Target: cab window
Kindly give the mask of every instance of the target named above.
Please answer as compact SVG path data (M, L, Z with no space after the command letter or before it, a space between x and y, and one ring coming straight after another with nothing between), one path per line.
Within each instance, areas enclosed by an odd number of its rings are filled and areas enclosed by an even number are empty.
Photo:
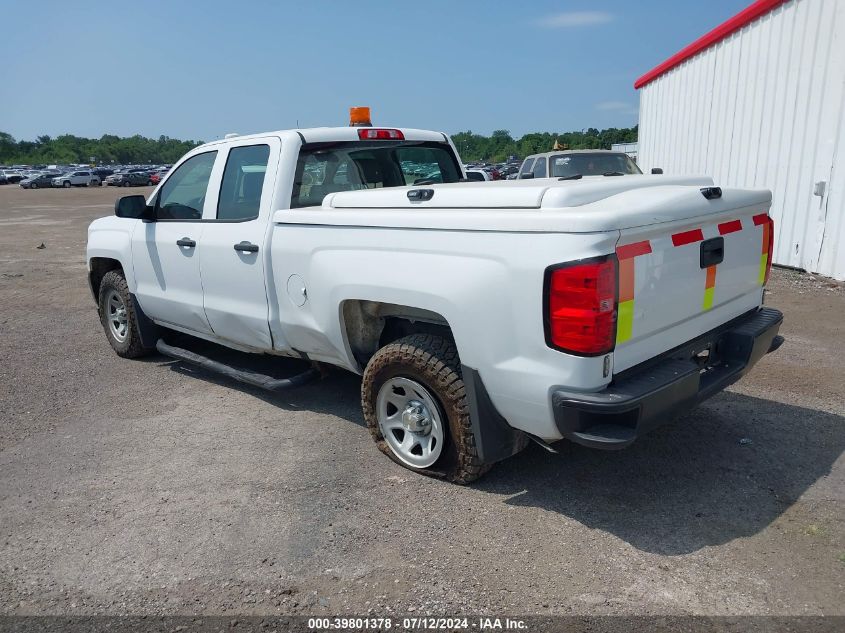
M221 185L216 218L223 220L245 220L258 218L261 197L271 148L267 145L255 145L231 148L228 155Z
M391 141L346 141L342 142L307 143L301 148L295 173L291 204L291 208L319 206L328 194L337 192L440 182L458 182L461 177L461 171L451 147L445 143L410 141L401 142Z
M213 151L193 156L180 165L170 176L161 188L155 206L156 218L160 220L197 220L201 218L211 172L217 152Z
M527 174L532 172L532 165L534 161L534 158L530 157L525 159L520 170L520 175Z
M587 152L581 153L557 155L552 158L551 176L556 177L571 177L576 175L587 176L614 175L633 175L642 173L634 162L626 154L603 152Z
M396 149L396 154L403 176L405 185L436 183L444 182L444 177L441 165L442 151L423 147L408 147Z
M546 178L546 162L547 162L545 157L538 157L533 167L532 171L535 178Z

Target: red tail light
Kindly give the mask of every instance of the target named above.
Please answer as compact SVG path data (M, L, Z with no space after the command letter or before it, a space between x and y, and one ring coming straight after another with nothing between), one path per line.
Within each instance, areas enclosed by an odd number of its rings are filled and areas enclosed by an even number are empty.
M616 331L617 273L616 259L611 256L548 269L546 275L546 338L549 345L562 351L589 356L604 354L613 350Z
M767 216L768 224L768 238L767 249L768 253L764 281L765 286L768 282L772 265L774 236L774 222L771 216Z
M359 140L404 140L404 135L399 129L385 129L366 128L358 130Z

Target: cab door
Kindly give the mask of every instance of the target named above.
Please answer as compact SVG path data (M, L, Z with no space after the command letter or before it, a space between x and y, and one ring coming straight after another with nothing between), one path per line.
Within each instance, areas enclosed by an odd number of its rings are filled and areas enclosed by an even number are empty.
M204 229L200 243L200 264L203 292L203 304L208 322L216 336L241 345L259 349L273 349L273 340L270 333L267 285L275 283L272 279L264 282L269 260L269 230L275 181L281 146L279 137L266 137L232 142L220 159L223 169L219 187L211 205L205 208Z
M200 274L200 243L204 226L202 219L205 207L211 203L208 191L218 151L209 151L193 155L176 167L158 191L154 200L155 221L138 223L132 235L133 266L136 282L136 296L144 312L155 321L187 330L205 333L212 333L203 308L203 295Z

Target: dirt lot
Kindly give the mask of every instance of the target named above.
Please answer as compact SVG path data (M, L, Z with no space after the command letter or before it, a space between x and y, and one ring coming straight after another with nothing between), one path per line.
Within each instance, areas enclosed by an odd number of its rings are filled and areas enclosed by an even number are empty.
M277 397L248 389L159 358L127 362L113 354L102 333L85 279L84 248L88 222L112 211L114 198L126 191L107 188L27 191L4 185L0 195L0 614L180 613L341 613L648 614L845 614L845 367L838 353L845 348L845 293L840 285L792 272L775 271L768 302L785 313L785 344L739 384L625 451L605 454L565 443L556 457L534 447L503 463L475 486L461 487L412 475L378 453L362 423L356 376L336 373L322 383Z

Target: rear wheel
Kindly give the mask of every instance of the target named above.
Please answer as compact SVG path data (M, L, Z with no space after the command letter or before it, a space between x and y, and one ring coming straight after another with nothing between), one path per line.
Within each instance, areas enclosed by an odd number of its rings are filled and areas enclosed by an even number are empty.
M426 334L418 334L405 337L378 350L366 367L362 383L362 407L369 430L379 449L399 464L417 472L445 477L452 482L463 484L473 481L488 471L490 466L481 464L470 422L469 411L457 350L452 342L443 337Z
M134 312L131 307L131 299L125 278L121 270L114 270L107 273L102 279L99 290L99 309L101 322L110 345L119 356L126 358L135 358L148 354L151 350L142 344Z
M152 180L148 180L147 184L148 186L152 186L154 184Z

